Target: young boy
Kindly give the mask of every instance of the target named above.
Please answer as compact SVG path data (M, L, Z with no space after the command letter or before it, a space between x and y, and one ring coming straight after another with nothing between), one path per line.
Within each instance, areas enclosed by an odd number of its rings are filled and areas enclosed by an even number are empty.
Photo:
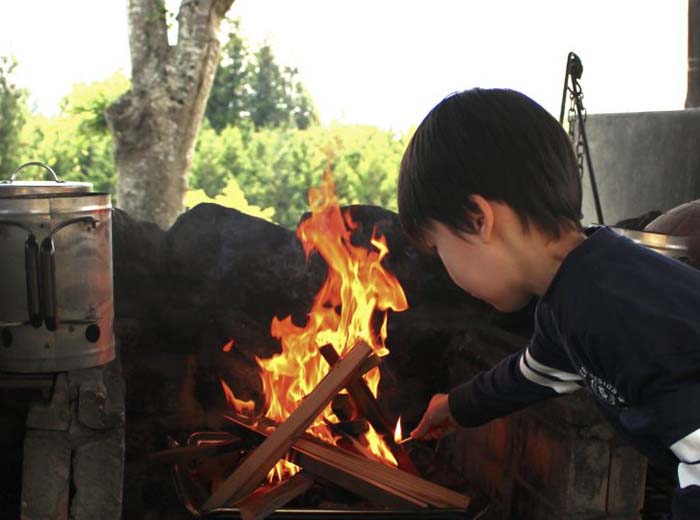
M506 313L521 308L534 296L538 297L533 335L526 348L448 393L434 395L424 416L412 435L420 440L441 437L459 426L478 426L539 401L585 388L620 435L643 453L662 463L672 464L679 477L672 504L674 520L700 519L700 272L636 244L605 227L584 230L581 226L581 182L569 138L555 119L528 97L515 91L474 89L449 96L436 106L419 126L402 159L398 191L399 213L404 230L419 245L436 251L457 286Z

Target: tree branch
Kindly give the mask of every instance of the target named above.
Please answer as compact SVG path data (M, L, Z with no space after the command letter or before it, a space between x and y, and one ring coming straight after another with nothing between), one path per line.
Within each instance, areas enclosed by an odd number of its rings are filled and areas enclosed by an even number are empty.
M165 64L169 53L169 46L167 38L166 8L163 0L129 0L128 5L129 33L129 40L132 70L139 70L138 74L132 74L132 89L136 92L149 91L149 84L157 79L164 79Z
M202 70L203 67L211 67L215 69L218 64L219 46L218 32L222 19L235 0L183 0L177 17L178 23L178 41L172 57L172 69L179 71L178 91L177 96L181 99L196 99L198 93L202 87L200 79L213 77L213 73L209 75Z

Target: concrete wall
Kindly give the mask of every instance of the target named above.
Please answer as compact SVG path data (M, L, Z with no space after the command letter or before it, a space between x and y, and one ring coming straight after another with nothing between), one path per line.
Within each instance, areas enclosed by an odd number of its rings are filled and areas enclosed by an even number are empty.
M588 115L586 127L597 183L606 224L613 224L622 219L635 217L652 210L665 211L685 202L700 198L700 109L676 111ZM597 221L587 168L583 180L583 210L585 223L592 223Z

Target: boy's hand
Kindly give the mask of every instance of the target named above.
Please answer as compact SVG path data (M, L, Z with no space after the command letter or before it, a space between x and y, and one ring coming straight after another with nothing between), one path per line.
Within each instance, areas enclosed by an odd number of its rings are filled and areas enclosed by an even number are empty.
M448 394L436 394L431 400L424 415L419 424L411 433L412 438L420 440L437 439L442 437L455 431L457 427L456 423L450 412L448 400Z

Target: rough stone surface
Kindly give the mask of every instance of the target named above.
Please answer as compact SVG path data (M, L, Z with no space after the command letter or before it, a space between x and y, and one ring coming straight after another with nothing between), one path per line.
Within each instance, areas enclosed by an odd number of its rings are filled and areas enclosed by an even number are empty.
M144 326L157 316L164 303L162 296L166 281L164 267L164 243L165 233L154 223L134 219L120 209L114 209L112 219L112 225L114 292L115 315L121 319L136 318L141 321L140 325Z
M73 473L72 478L76 491L71 501L70 514L72 520L111 519L121 518L123 474L124 450L124 429L114 429L109 432L100 434L92 438L87 438L78 446L74 449L72 469Z
M609 481L607 511L613 514L621 514L633 511L640 511L644 505L644 488L647 472L647 464L645 459L640 457L638 453L631 446L619 445L614 445L611 449L610 476Z
M71 385L77 388L77 399L78 421L85 427L96 430L104 430L116 428L123 428L125 415L124 410L125 389L119 366L120 361L116 360L106 365L93 368L70 372L69 374Z
M70 410L68 380L67 374L62 373L57 375L54 387L54 392L51 400L45 402L41 401L32 403L29 409L27 420L27 428L46 430L67 431L70 425L71 415Z
M24 439L23 480L21 503L22 518L26 520L63 520L68 519L71 449L68 431L51 431L29 430Z
M22 472L22 518L30 519L69 518L75 519L116 518L121 517L122 490L124 459L124 387L118 359L104 366L58 374L52 400L48 402L34 402L29 405Z

